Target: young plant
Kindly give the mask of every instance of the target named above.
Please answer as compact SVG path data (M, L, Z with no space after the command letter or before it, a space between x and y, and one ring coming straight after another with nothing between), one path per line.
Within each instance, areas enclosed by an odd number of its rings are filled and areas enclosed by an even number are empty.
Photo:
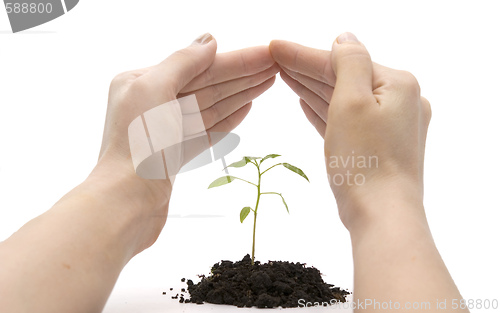
M304 178L309 182L308 178L302 170L288 163L281 163L275 164L264 170L261 169L262 163L267 159L279 157L281 155L275 154L269 154L263 158L259 157L251 157L245 156L239 161L231 164L225 168L230 167L238 168L243 167L250 163L254 165L258 172L258 180L257 184L251 182L234 176L229 175L218 178L210 184L208 188L218 187L232 182L235 180L240 180L250 184L257 188L257 197L256 204L254 209L248 206L243 208L240 213L240 222L242 223L252 210L254 216L253 233L252 254L251 263L254 264L255 256L255 238L257 215L259 203L261 195L272 194L280 196L287 211L289 214L288 206L284 198L281 193L273 192L261 192L261 186L262 176L271 169L277 166L281 165Z

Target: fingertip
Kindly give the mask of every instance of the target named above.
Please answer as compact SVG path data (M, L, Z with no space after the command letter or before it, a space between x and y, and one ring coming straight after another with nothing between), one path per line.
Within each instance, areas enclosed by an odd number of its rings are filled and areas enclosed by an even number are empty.
M280 70L280 76L283 81L290 87L294 90L294 89L299 83L293 78L288 74L286 70L282 70L281 72Z
M326 128L326 124L307 103L305 100L301 99L300 98L299 102L304 113L307 119L314 127L320 135L320 136L324 138L325 136Z
M241 121L247 116L250 111L252 107L253 103L251 100L250 102L246 104L241 108L238 111L239 114L241 114Z
M269 70L275 75L281 71L281 68L278 63L275 62L271 67Z
M207 46L207 49L213 50L214 55L215 54L217 50L218 46L217 40L216 40L214 36L213 39L209 42L206 44L204 45Z
M312 110L308 104L301 98L299 100L300 105L302 109L306 115L307 116L309 117L310 113Z
M217 50L217 41L214 36L209 33L205 33L194 40L186 49L207 49L209 54L213 55L214 58Z
M251 48L247 48L243 50L250 51L251 51L254 56L253 57L253 63L249 63L249 67L254 67L256 71L262 71L267 69L271 67L276 63L273 57L269 48L269 46L263 45L259 46L256 46Z
M275 40L277 39L270 41L269 48L270 52L275 61L279 61L278 60L280 57L280 53L282 50L283 46L287 44L287 41L281 40Z
M274 75L272 76L254 88L259 87L263 88L262 92L266 91L267 90L272 87L275 82L276 78L276 75Z
M345 32L343 33L337 37L334 43L340 44L349 43L360 43L360 42L356 36L353 33L349 32Z
M357 38L354 34L347 32L337 37L332 46L332 52L330 56L332 70L337 77L336 86L348 90L353 94L355 94L360 91L363 91L367 93L372 91L372 78L373 66L370 55L366 48Z
M272 76L268 81L270 84L271 87L275 82L276 80L276 75Z
M279 40L273 39L275 40L271 40L269 44L269 48L272 54L273 50L277 49L276 48L278 44L279 46L279 41L281 40Z

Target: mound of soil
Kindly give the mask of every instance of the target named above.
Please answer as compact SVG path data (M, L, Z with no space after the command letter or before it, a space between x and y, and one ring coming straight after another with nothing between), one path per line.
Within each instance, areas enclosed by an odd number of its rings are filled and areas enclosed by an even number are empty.
M256 306L260 308L286 307L298 307L299 300L309 302L330 303L346 301L346 296L351 293L324 282L318 269L311 267L307 267L301 263L293 263L282 261L272 261L262 264L257 261L252 267L250 258L248 254L239 262L222 261L213 265L210 276L200 276L201 281L195 285L190 279L187 282L190 299L184 302L201 304L205 302L216 304L226 304L241 307L251 307Z

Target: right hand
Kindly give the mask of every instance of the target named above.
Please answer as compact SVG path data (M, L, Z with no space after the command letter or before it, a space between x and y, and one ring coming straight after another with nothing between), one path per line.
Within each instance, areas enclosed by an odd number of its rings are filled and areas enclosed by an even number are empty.
M359 219L374 218L385 212L380 212L380 207L387 211L397 210L401 202L411 202L418 207L422 207L423 195L423 165L426 135L431 116L430 103L420 95L420 89L417 81L410 73L391 69L372 62L368 51L352 34L346 33L337 38L330 52L308 48L296 44L280 41L271 42L271 53L282 69L281 75L285 82L299 95L302 108L307 118L325 139L325 156L329 181L336 198L341 219L348 229Z

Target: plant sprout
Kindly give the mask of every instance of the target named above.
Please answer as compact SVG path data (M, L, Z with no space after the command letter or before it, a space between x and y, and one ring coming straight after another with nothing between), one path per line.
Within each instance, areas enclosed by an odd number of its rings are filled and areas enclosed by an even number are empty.
M254 209L248 206L243 208L240 213L240 222L242 223L252 210L254 215L253 234L252 253L251 264L254 265L255 255L255 238L257 215L258 208L261 195L273 194L280 196L287 211L289 213L288 205L281 193L273 192L261 192L261 184L262 176L271 169L277 166L281 165L304 178L309 182L308 178L302 170L288 163L281 163L275 164L264 170L261 169L262 163L267 159L279 157L281 155L275 154L269 154L263 158L259 157L250 157L246 156L242 158L242 160L235 162L223 169L224 170L228 167L240 168L245 166L250 163L254 165L258 172L258 183L256 184L246 180L233 176L229 175L218 178L209 185L208 189L220 186L230 183L235 180L240 180L257 187L257 199Z

